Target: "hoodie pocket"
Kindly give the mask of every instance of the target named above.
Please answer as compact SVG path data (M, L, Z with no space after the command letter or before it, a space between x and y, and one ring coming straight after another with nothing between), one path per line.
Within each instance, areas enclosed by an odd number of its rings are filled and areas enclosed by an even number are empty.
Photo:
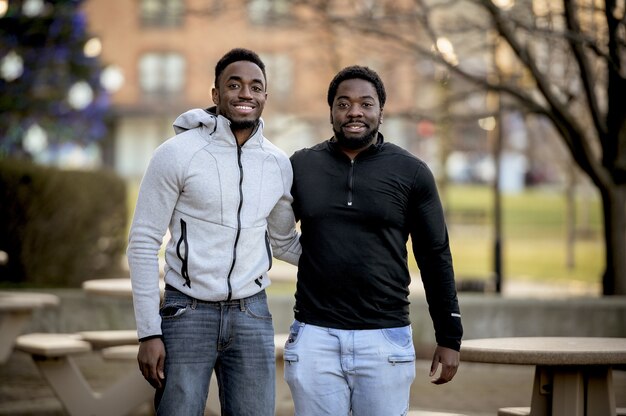
M270 239L268 231L266 229L265 234L265 238L266 250L268 258L268 271L271 270L273 261Z
M181 217L180 221L181 229L181 233L176 248L176 252L178 257L181 261L181 269L180 271L181 275L185 280L185 285L191 288L191 284L188 272L188 257L189 249L188 244L186 223Z

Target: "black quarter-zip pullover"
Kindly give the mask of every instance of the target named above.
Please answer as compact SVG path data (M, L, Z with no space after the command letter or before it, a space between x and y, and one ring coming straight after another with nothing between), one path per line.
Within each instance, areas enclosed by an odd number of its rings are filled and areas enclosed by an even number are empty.
M332 139L295 153L291 158L294 174L292 191L294 212L301 225L302 254L299 263L295 316L301 322L341 329L372 329L404 326L409 324L409 289L410 277L407 262L407 243L410 235L414 255L419 266L439 345L459 350L462 330L447 231L442 208L433 176L425 163L398 146L385 142L379 133L378 142L359 154L353 161L343 153Z

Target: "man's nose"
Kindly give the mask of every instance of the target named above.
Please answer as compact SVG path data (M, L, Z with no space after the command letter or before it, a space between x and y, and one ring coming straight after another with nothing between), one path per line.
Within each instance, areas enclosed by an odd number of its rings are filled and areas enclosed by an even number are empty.
M252 97L251 87L243 85L239 91L239 97L243 98L247 98L251 99Z
M360 117L364 114L363 113L361 109L360 106L354 105L352 105L349 109L347 115L349 117Z

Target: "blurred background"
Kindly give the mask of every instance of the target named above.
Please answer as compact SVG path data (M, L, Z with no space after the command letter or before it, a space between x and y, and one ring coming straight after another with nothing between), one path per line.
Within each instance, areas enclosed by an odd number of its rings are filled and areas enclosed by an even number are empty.
M189 108L208 108L216 61L232 47L246 47L259 53L267 67L269 98L263 115L267 137L288 154L331 137L326 95L328 84L338 69L355 64L370 66L383 77L388 95L382 132L387 140L407 148L433 169L446 211L458 283L461 290L500 292L507 281L545 282L593 295L626 294L626 146L624 2L543 0L105 0L0 0L0 282L0 286L79 286L84 279L125 275L126 237L139 182L155 147L174 134L171 125L176 116Z

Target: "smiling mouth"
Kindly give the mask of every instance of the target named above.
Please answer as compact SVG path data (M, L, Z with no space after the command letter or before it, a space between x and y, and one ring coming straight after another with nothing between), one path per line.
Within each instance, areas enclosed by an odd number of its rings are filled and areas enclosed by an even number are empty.
M233 106L236 111L241 114L248 114L252 113L255 109L255 106L247 104L238 104Z
M360 132L366 129L367 127L368 126L363 123L347 123L342 126L345 131L350 132Z

